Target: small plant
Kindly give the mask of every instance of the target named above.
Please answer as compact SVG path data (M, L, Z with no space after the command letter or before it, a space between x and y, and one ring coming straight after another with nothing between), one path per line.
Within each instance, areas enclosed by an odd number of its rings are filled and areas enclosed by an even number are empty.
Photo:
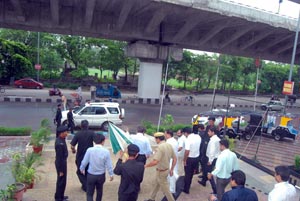
M300 169L300 155L295 155L295 170L299 171Z
M14 194L16 190L16 185L14 184L9 184L11 185L7 185L6 189L1 189L0 192L0 200L3 201L11 201L15 200L14 198Z
M34 180L38 178L36 172L36 167L42 164L40 155L39 155L35 153L30 153L24 156L24 157L20 154L22 153L14 153L12 157L13 161L12 166L12 174L16 182L24 183L25 184L30 185Z
M37 147L41 146L41 145L50 141L50 137L51 133L49 120L47 119L43 119L41 122L41 127L36 131L32 132L31 137L30 145L31 144Z

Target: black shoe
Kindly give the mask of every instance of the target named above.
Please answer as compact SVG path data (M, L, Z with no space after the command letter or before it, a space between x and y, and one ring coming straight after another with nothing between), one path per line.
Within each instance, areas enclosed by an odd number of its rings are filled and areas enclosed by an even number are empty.
M68 196L64 196L63 199L68 199L69 197Z
M199 175L198 178L201 178L199 179L203 178L203 175Z
M86 191L86 187L82 186L81 188L85 193Z
M188 194L189 194L189 191L184 189L185 188L181 188L180 191L185 193Z
M189 191L185 190L183 190L181 191L187 194L189 194Z
M205 187L206 186L206 182L202 181L198 181L199 184Z

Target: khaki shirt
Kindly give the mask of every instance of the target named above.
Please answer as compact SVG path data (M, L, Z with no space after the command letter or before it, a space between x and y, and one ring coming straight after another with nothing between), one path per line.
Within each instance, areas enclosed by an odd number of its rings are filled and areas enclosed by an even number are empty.
M157 169L162 170L164 170L169 169L170 161L173 157L177 157L176 156L172 147L172 146L164 141L163 141L159 143L158 147L154 156L154 159L160 162L157 165Z

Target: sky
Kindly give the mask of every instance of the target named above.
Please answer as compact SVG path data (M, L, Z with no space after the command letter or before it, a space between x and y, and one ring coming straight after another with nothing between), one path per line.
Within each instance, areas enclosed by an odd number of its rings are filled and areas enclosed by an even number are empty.
M279 4L279 0L222 0L225 1L230 1L240 3L242 4L259 8L276 13L278 12ZM300 4L295 3L287 0L282 0L282 2L280 5L279 13L280 15L284 15L296 18L298 18L300 6Z
M279 7L279 0L222 0L225 1L230 2L234 2L246 5L247 6L254 7L268 11L276 13L277 13L279 9L279 15L284 15L298 19L300 8L300 4L295 3L287 0L283 0L281 4L280 5L280 10ZM188 50L196 54L202 54L205 52L194 50ZM208 52L207 52L205 53L212 54Z

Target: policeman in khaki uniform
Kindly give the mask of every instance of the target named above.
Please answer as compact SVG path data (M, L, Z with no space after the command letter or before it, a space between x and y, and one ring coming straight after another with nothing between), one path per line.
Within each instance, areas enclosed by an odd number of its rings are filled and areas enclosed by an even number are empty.
M151 195L151 198L145 201L155 201L155 197L160 187L161 189L167 198L168 201L175 201L175 200L169 189L169 185L167 180L168 174L173 175L173 171L175 166L177 162L177 159L173 149L171 145L165 142L165 138L164 133L160 132L158 132L154 134L155 140L158 145L156 152L153 157L153 160L149 163L145 165L145 168L151 167L156 165L156 176ZM172 162L171 169L169 169L170 161L173 158Z

